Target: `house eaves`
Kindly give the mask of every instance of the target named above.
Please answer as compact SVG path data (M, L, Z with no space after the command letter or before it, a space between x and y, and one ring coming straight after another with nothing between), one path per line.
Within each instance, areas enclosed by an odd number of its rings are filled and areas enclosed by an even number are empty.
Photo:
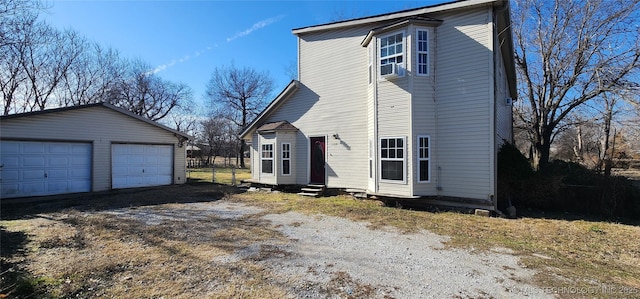
M398 28L404 27L410 24L428 26L438 26L444 21L431 18L419 17L412 18L408 18L392 24L380 27L370 30L361 43L361 46L367 47L369 43L375 35L389 31L394 30Z
M300 82L296 80L292 80L274 100L240 133L240 138L244 139L247 136L252 134L256 130L256 126L262 122L266 118L276 109L286 101L299 87Z
M507 0L459 0L440 4L390 13L373 16L354 19L343 21L292 29L292 33L297 35L307 33L319 31L338 29L346 27L370 24L371 23L382 22L405 18L410 18L414 16L432 13L468 8L476 6L499 6L502 2L509 1Z
M257 132L261 134L269 133L273 133L277 131L298 131L298 129L287 121L278 121L276 122L268 123L261 126L257 129Z
M103 107L123 114L128 116L173 133L177 137L181 139L188 140L193 140L193 137L185 133L175 130L156 122L135 114L131 112L108 103L104 102L98 103L74 106L50 109L16 114L0 116L0 120L28 117L37 115L41 115L57 113L63 112L90 108L95 107Z

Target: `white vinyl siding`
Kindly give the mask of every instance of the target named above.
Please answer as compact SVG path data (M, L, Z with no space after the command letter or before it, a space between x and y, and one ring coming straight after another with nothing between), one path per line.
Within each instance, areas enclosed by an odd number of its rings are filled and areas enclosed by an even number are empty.
M492 26L486 22L491 19L490 9L479 9L465 12L434 17L446 20L437 29L436 73L437 81L436 112L438 117L436 151L439 182L441 189L438 193L445 196L473 198L487 200L494 192L492 184L492 169L494 136L491 130L493 103L493 80L490 75L493 71L493 59L491 35Z
M352 128L367 128L367 108L368 56L367 48L360 46L362 39L371 27L365 26L341 30L317 32L299 35L300 88L277 109L265 119L264 123L283 120L287 120L301 131L295 136L292 154L292 176L297 184L309 184L309 136L326 136L326 164L327 168L326 179L326 187L347 188L361 188L367 184L368 175L366 171L368 156L356 153L365 153L368 149L368 135ZM339 63L335 62L335 57L340 57ZM330 136L338 134L339 140Z
M435 174L437 161L435 147L436 149L437 127L436 122L438 118L435 106L439 104L438 93L435 89L435 84L436 76L430 76L418 75L412 77L413 81L411 87L411 109L412 129L413 135L411 139L417 142L419 137L425 136L426 132L433 133L429 136L430 148L429 156L430 172L430 182L435 182L436 178ZM437 184L426 184L420 181L420 172L418 144L413 145L414 153L410 161L414 161L412 166L412 172L414 179L413 195L420 196L438 195ZM435 54L434 48L436 43L434 31L439 29L419 27L414 32L423 31L427 31L428 40L427 44L429 48L425 50L429 53L427 63L428 67L427 74L433 74L435 62L439 58ZM419 50L418 41L411 48L416 54ZM413 67L417 69L417 59L412 62Z
M173 157L174 167L172 184L181 184L186 182L186 160L185 147L177 147L177 138L174 133L103 106L97 106L86 108L7 119L2 119L2 139L19 139L72 142L86 142L92 144L92 191L102 191L111 189L111 143L126 143L133 142L143 144L157 144L172 145L174 149Z
M510 98L509 100L509 88L507 82L505 66L500 51L500 47L496 46L496 69L497 71L495 75L496 85L496 102L495 106L496 112L496 140L498 148L501 146L504 141L513 142L512 131L513 118L512 117L512 103Z

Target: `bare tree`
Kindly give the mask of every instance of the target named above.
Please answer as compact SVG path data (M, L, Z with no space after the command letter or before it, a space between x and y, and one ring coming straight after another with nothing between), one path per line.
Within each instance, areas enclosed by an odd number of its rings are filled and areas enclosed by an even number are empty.
M27 75L23 67L22 61L28 48L32 46L28 33L33 31L33 27L37 24L38 12L42 8L39 2L35 1L19 0L4 0L0 2L0 91L3 97L2 106L3 114L6 115L14 111L19 111L21 112L26 110L23 100L27 91L25 87L27 80Z
M21 29L25 23L33 23L37 18L39 12L46 8L41 1L33 0L2 0L0 3L0 48L12 45L16 43L20 42Z
M60 106L73 106L108 101L110 93L117 85L122 80L125 66L117 50L110 48L106 48L96 43L87 42L82 53L63 75L58 97Z
M227 157L231 154L235 155L235 151L238 141L235 135L236 135L235 124L230 120L226 111L215 111L208 119L204 120L200 123L200 131L198 135L199 143L206 145L207 153L209 157L213 157L211 163L215 163L216 156L223 156Z
M174 108L188 105L192 98L192 93L191 88L184 84L175 83L168 81L162 79L150 71L152 68L147 64L139 60L133 62L130 66L128 74L124 76L110 94L110 102L133 113L147 118L154 121L162 119L168 115Z
M79 57L83 50L82 46L85 44L85 39L76 32L71 30L59 31L44 23L39 23L32 27L32 31L26 33L25 39L27 44L26 50L20 60L28 79L28 85L31 90L32 97L28 99L30 111L41 110L48 108L50 99L53 94L74 61Z
M551 145L561 126L570 125L568 117L578 108L606 93L614 91L619 87L620 82L628 80L637 74L640 63L639 28L628 24L637 24L640 12L638 0L594 0L572 1L558 0L552 1L518 0L514 8L514 17L513 21L516 49L515 59L519 77L521 98L515 112L522 130L526 131L531 143L531 149L534 166L538 169L544 170L549 162Z
M249 123L264 107L273 88L273 79L265 72L259 72L251 68L246 67L238 70L233 64L231 67L223 67L215 69L206 87L206 95L215 107L226 108L229 112L229 118L238 126L238 132L245 128ZM240 140L240 145L238 156L241 168L245 168L244 159L243 159L246 145L244 140Z

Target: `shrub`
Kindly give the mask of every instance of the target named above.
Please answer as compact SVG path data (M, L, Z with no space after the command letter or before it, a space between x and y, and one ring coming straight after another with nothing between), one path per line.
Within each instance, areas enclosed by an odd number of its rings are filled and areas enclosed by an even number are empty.
M546 211L571 212L611 218L620 217L640 219L640 191L625 177L610 177L599 174L577 163L561 161L552 161L549 168L545 173L535 172L531 167L528 160L512 144L504 144L498 155L498 206L503 212L508 205L512 204L521 210L525 208L529 208Z

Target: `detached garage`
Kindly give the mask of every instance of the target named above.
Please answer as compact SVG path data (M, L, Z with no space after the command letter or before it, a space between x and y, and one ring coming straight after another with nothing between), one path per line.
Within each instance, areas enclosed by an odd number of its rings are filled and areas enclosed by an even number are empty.
M106 103L94 104L4 116L0 117L0 198L12 198L51 195L82 192L103 191L113 189L179 184L186 182L186 142L190 136Z

